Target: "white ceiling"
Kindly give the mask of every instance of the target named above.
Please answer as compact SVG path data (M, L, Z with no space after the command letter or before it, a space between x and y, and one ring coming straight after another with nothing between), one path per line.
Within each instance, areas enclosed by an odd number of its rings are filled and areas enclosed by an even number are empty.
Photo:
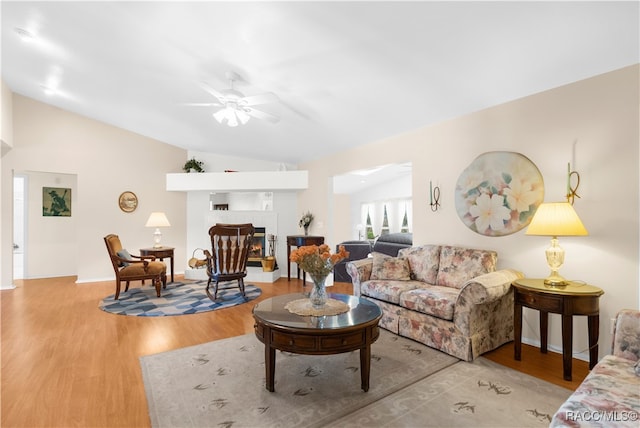
M298 163L384 138L639 62L639 2L620 2L242 2L2 2L2 78L12 91L170 144L192 150L291 163ZM213 102L213 98L198 85L202 80L217 89L228 88L225 72L234 71L245 79L235 87L247 95L274 92L281 102L260 107L282 119L276 124L254 119L233 129L212 119L214 108L185 106L186 102ZM36 38L24 43L15 28L28 29ZM54 87L56 94L45 95L44 86Z

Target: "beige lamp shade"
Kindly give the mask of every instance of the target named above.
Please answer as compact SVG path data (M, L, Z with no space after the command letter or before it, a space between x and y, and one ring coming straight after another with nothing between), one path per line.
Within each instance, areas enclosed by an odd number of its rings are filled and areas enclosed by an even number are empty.
M539 206L526 232L526 235L556 236L585 236L589 234L571 204L567 202L554 202L552 203L544 203Z
M145 227L170 227L170 224L164 212L152 212L147 221Z

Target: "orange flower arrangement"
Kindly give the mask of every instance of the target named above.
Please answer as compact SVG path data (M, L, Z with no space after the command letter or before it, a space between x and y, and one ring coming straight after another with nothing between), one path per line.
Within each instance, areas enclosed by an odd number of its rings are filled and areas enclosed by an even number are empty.
M319 246L313 245L300 247L292 251L290 256L290 260L298 264L298 266L313 277L320 278L325 277L331 272L336 263L349 256L349 251L348 253L343 245L339 246L339 251L335 254L331 254L329 246L325 244Z

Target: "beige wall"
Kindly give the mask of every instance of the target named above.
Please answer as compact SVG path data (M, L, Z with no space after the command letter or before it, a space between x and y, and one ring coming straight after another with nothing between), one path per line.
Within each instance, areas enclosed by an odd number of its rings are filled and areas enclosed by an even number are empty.
M108 259L103 237L109 233L119 234L124 246L137 254L139 249L153 244L153 230L143 227L151 211L165 211L172 227L163 229L163 243L176 247L176 271L182 271L188 258L185 251L186 209L186 196L181 192L167 192L165 174L169 172L179 172L187 157L185 150L117 128L14 94L13 99L13 117L14 147L2 159L2 181L12 181L12 171L32 171L76 175L77 183L72 214L75 220L75 252L66 255L70 265L77 265L78 282L112 278L114 274ZM118 196L126 190L135 192L140 202L134 213L125 213L118 208ZM35 252L27 255L29 265L47 263L46 257ZM11 222L3 214L2 223L3 235L10 232ZM29 235L30 246L43 244L42 237ZM2 185L2 200L12 197ZM41 211L41 206L28 206L30 212Z
M310 189L301 193L298 205L299 212L310 208L320 222L340 217L329 211L332 204L326 202L328 176L389 163L411 161L413 165L413 226L415 244L442 243L496 249L499 254L499 267L511 267L521 270L529 277L543 277L548 274L544 252L550 241L545 237L525 236L524 230L509 236L487 237L471 232L459 219L455 210L454 193L457 178L475 157L487 151L512 151L522 153L536 164L545 179L545 201L562 201L566 188L566 166L569 161L581 175L580 196L574 206L590 233L589 237L561 238L560 242L567 252L562 274L569 279L580 280L602 287L606 294L601 298L600 355L610 351L610 319L621 308L638 308L639 288L639 67L635 66L599 76L370 144L323 159L299 166L310 171ZM580 316L574 323L574 353L587 350L586 321ZM440 183L442 207L437 213L431 212L428 205L429 180ZM539 340L536 311L526 311L524 336L534 341ZM551 316L550 344L560 348L560 321L558 316ZM314 233L324 234L332 245L350 237L333 232L345 229L337 226L332 230L315 229Z
M13 114L12 93L4 81L0 80L0 156L3 157L13 147ZM11 229L3 226L0 229L0 289L4 289L13 288L12 261L12 236ZM5 218L10 218L13 206L10 199L5 199L4 195L8 192L12 192L12 180L3 180L2 165L0 161L0 192L3 196L0 200L0 218L4 224Z

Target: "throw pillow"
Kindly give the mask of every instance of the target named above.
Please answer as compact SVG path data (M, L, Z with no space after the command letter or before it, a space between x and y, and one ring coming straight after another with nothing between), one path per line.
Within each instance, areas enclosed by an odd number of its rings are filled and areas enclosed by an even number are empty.
M430 284L436 284L437 277L440 258L440 246L436 245L422 245L424 246L406 248L402 249L398 252L398 256L407 259L409 263L411 274L413 279Z
M497 253L494 251L473 249L449 246L441 246L439 267L437 277L437 285L456 288L460 288L469 280L474 278L479 275L495 271L497 262Z
M118 257L122 258L123 259L132 261L133 260L129 252L125 249L122 249L116 253ZM127 266L130 264L126 262L122 262L121 265L123 266Z
M373 263L371 275L371 280L396 280L407 281L411 279L408 259L391 257L381 253L373 253Z

